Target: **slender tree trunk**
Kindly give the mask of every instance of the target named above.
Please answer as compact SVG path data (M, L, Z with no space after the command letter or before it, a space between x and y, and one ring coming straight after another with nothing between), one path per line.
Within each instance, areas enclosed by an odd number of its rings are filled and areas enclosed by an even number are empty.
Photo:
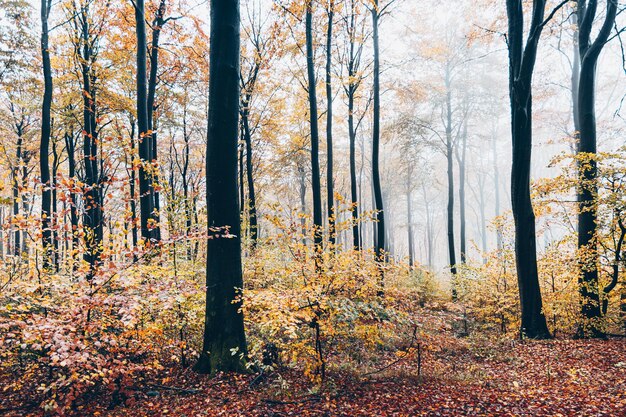
M256 249L258 238L257 230L258 228L256 204L256 196L253 172L252 145L251 131L249 125L249 112L246 106L242 111L242 119L244 134L244 139L246 151L246 177L248 193L248 220L252 250ZM248 107L249 102L245 102Z
M359 202L356 168L356 129L354 120L355 102L355 97L359 84L357 81L357 65L360 54L356 47L356 19L355 2L352 0L351 3L350 21L348 29L349 43L348 82L348 86L346 90L348 98L348 119L350 178L351 204L352 230L352 243L353 249L360 251L362 246L358 220L359 216L359 210L358 206Z
M13 217L14 219L18 217L20 212L20 166L23 162L22 148L23 144L23 139L19 125L17 130L18 136L16 150L16 154L15 165L12 171L12 181L13 203ZM21 232L20 228L17 224L12 226L13 231L13 254L16 256L20 256L22 247L21 242Z
M318 115L316 89L316 81L314 69L314 52L312 26L313 0L307 0L306 5L306 41L307 63L308 90L309 100L309 115L311 139L311 158L312 178L313 212L314 241L316 253L321 250L323 225L322 220L321 186L319 160L319 146ZM317 268L321 268L318 258L316 262Z
M406 196L407 200L407 222L408 244L409 264L410 268L414 266L414 237L413 232L412 209L412 185L411 183L412 171L410 168L407 177L406 182L407 192Z
M64 136L66 145L68 168L68 174L70 182L70 219L72 239L72 257L74 261L74 266L77 267L76 263L79 246L79 224L78 201L76 193L77 184L76 181L76 170L75 147L74 135L66 132Z
M131 161L131 168L129 172L129 186L131 217L131 230L132 246L133 250L136 250L138 242L137 217L137 204L136 185L137 181L136 176L137 171L135 165ZM131 119L130 145L131 151L131 155L135 155L136 144L135 133L135 121ZM136 262L136 255L134 255L134 259Z
M466 236L466 198L465 194L466 180L466 158L467 136L467 116L463 122L463 129L461 147L461 154L458 158L459 172L459 201L460 223L460 259L462 264L465 264L467 259Z
M497 145L497 136L496 132L492 132L492 141L493 167L493 173L495 196L495 216L498 217L501 215L500 208L500 183L498 162ZM496 228L496 241L498 253L502 251L503 247L502 238L502 227L498 224Z
M59 273L60 263L58 224L58 209L57 186L57 176L59 164L59 155L57 149L57 143L55 139L52 143L53 162L52 167L52 176L51 180L52 184L52 208L51 213L52 235L53 242L52 259L52 263L55 271Z
M209 232L213 238L207 241L207 283L205 324L202 353L194 368L201 373L212 373L220 371L244 371L246 350L243 315L240 310L241 302L237 300L237 290L243 287L240 226L237 179L237 164L239 101L240 18L238 0L211 0L210 73L208 131L206 166L207 224L209 228L229 227L231 238L218 237L224 232Z
M42 186L42 206L41 210L42 232L42 241L44 249L44 268L49 268L51 265L50 261L52 256L51 252L53 244L52 240L51 219L52 192L51 188L50 179L49 153L51 130L51 112L53 88L49 47L48 24L48 20L51 4L51 0L41 0L41 21L42 25L41 44L42 61L44 80L44 91L42 107L42 116L41 135L39 153L40 151L40 174Z
M446 65L445 75L446 97L446 121L445 125L446 145L447 174L448 190L447 213L447 236L449 260L450 269L452 276L452 297L455 301L457 297L456 280L457 273L454 228L454 176L453 159L454 151L452 117L452 107L451 74L450 63Z
M530 193L530 180L532 137L532 78L539 39L543 26L545 7L545 1L538 0L534 2L531 25L529 31L529 38L524 46L524 29L523 18L524 14L521 0L507 0L509 55L509 85L511 113L512 149L511 192L513 214L515 225L515 249L517 272L521 309L521 325L520 334L530 338L551 338L544 315L537 267L535 218Z
M327 204L329 223L329 242L334 246L336 241L335 230L334 189L333 170L333 139L332 135L333 123L333 108L332 85L332 45L333 25L335 2L334 0L328 0L328 22L326 42L326 97L327 103L326 126L327 158Z
M372 181L375 204L377 225L377 237L375 247L375 251L377 260L381 265L385 260L385 218L384 205L381 185L379 160L380 148L380 64L379 37L379 0L374 0L371 10L372 15L373 35L374 62L373 75L373 123L372 146ZM384 279L382 265L380 266L380 284L379 295L382 295L384 290Z

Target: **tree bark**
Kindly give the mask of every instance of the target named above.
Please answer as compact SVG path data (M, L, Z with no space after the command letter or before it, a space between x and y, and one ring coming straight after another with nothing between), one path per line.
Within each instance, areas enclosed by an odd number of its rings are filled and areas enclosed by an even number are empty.
M237 179L238 170L237 159L240 93L239 89L240 27L239 0L211 0L210 67L209 106L206 169L206 186L207 220L210 237L207 242L206 307L202 354L195 366L196 371L202 373L212 373L220 371L244 371L246 350L243 315L240 311L241 302L237 300L238 290L243 287L240 226ZM230 236L224 237L224 232L213 229L228 227Z
M147 96L147 81L146 76L147 56L145 10L144 0L137 0L135 10L137 46L137 102L138 146L139 156L141 163L139 170L140 206L141 230L142 238L149 244L156 242L158 238L156 231L158 220L155 214L155 195L154 191L152 166L153 154L152 137L149 127L149 116Z
M87 4L81 10L81 31L82 53L81 66L83 89L83 146L85 178L85 190L83 195L84 205L83 226L85 238L85 248L84 259L90 266L88 280L92 278L100 262L100 255L102 251L103 229L102 219L103 214L99 157L98 150L96 106L96 92L94 87L95 79L91 66L94 60L93 50L94 40L90 33L90 18Z
M323 225L322 220L321 186L319 160L319 144L318 115L316 89L316 83L314 67L314 52L312 26L313 0L307 0L306 5L306 20L305 22L307 62L308 93L309 97L309 114L311 141L311 158L312 180L313 208L313 220L315 252L321 251ZM316 255L316 260L317 269L321 267L318 257Z
M356 48L356 13L354 0L351 1L350 22L348 27L349 45L348 78L348 85L346 90L348 101L348 119L350 178L351 202L352 232L352 243L353 249L360 251L362 246L358 220L359 216L359 210L358 206L359 202L356 168L356 129L354 120L355 102L355 98L359 83L357 77L361 48Z
M598 2L594 0L588 2L580 0L578 4L578 40L581 64L578 86L578 122L580 126L578 152L578 161L580 185L578 195L579 210L578 219L578 242L580 270L579 289L581 300L581 311L584 321L579 325L578 336L585 337L604 336L599 321L601 311L598 266L599 259L597 247L597 163L596 159L597 141L595 106L595 89L597 61L614 25L617 11L617 0L607 0L607 10L605 19L595 41L591 42L591 35Z
M385 217L384 206L380 176L380 163L379 159L380 149L380 62L379 35L379 0L374 0L371 10L372 15L374 64L373 73L373 119L372 142L372 182L374 195L377 225L377 236L375 246L375 252L377 261L381 264L385 261ZM384 279L382 265L380 266L380 285L379 294L382 294L384 287Z
M154 183L158 183L159 172L157 163L158 159L157 133L155 128L154 115L156 108L155 102L157 82L158 82L159 45L161 30L166 22L164 18L167 0L160 0L152 26L152 37L150 51L150 67L147 91L147 107L148 115L147 128L150 133L151 139L151 161L156 169L151 178L154 189ZM157 223L154 229L153 234L155 239L161 240L161 232L159 223L160 213L160 193L154 190L154 202L155 216L157 219Z
M525 337L540 339L550 337L543 311L537 266L535 220L530 193L530 178L532 139L532 80L539 39L544 24L545 0L534 0L529 36L525 47L523 46L524 30L524 14L521 0L507 0L509 63L509 86L511 113L512 151L511 190L512 205L515 227L515 254L521 309L521 325L520 334Z
M41 219L42 223L42 240L44 251L44 268L50 268L51 264L52 250L53 245L52 238L51 221L52 191L50 181L49 153L51 130L51 110L53 95L53 86L49 46L48 21L51 5L51 0L41 0L41 21L42 25L41 44L42 61L44 81L44 90L42 106L42 119L40 145L39 149L40 155L40 177L42 185Z
M332 45L333 25L335 2L334 0L328 0L328 23L326 41L326 98L327 103L326 126L327 162L327 205L329 224L329 228L328 232L330 245L334 247L336 241L335 230L334 190L333 169L333 139L332 135L333 123L333 108L332 85Z

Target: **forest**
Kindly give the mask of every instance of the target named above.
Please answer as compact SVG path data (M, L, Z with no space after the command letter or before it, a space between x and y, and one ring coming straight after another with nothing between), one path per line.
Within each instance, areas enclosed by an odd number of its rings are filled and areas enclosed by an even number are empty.
M626 2L617 0L0 0L0 416L626 416Z

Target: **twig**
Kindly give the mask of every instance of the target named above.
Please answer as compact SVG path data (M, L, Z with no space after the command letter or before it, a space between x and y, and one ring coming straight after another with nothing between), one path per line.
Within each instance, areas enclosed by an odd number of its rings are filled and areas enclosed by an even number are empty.
M262 402L272 405L287 405L300 404L308 402L316 402L321 400L322 399L318 396L313 396L311 397L293 401L286 401L267 399L263 399Z
M156 384L151 384L150 387L156 388L164 390L167 390L179 392L187 394L196 394L200 393L200 390L194 389L189 389L174 387Z
M373 371L364 374L363 376L368 376L379 373L393 366L406 358L410 353L410 351L414 344L417 338L417 326L415 326L410 344L405 353L405 354L383 367ZM421 374L421 351L420 354L420 358L419 369Z

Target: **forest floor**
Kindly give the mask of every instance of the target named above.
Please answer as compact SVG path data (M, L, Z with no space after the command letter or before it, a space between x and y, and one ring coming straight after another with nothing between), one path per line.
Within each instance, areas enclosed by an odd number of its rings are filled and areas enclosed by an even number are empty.
M429 347L421 351L419 367L415 348L405 357L389 352L381 353L380 367L368 372L332 370L321 390L311 391L311 383L295 370L280 370L261 379L254 374L237 376L221 375L211 378L178 368L165 369L159 377L139 381L124 404L110 408L110 394L76 409L76 416L174 416L185 417L208 416L254 416L275 417L298 416L606 416L617 417L626 416L626 339L590 340L557 339L546 341L520 341L477 333L468 337L456 337L449 326L428 342ZM32 409L19 411L7 416L41 415Z

